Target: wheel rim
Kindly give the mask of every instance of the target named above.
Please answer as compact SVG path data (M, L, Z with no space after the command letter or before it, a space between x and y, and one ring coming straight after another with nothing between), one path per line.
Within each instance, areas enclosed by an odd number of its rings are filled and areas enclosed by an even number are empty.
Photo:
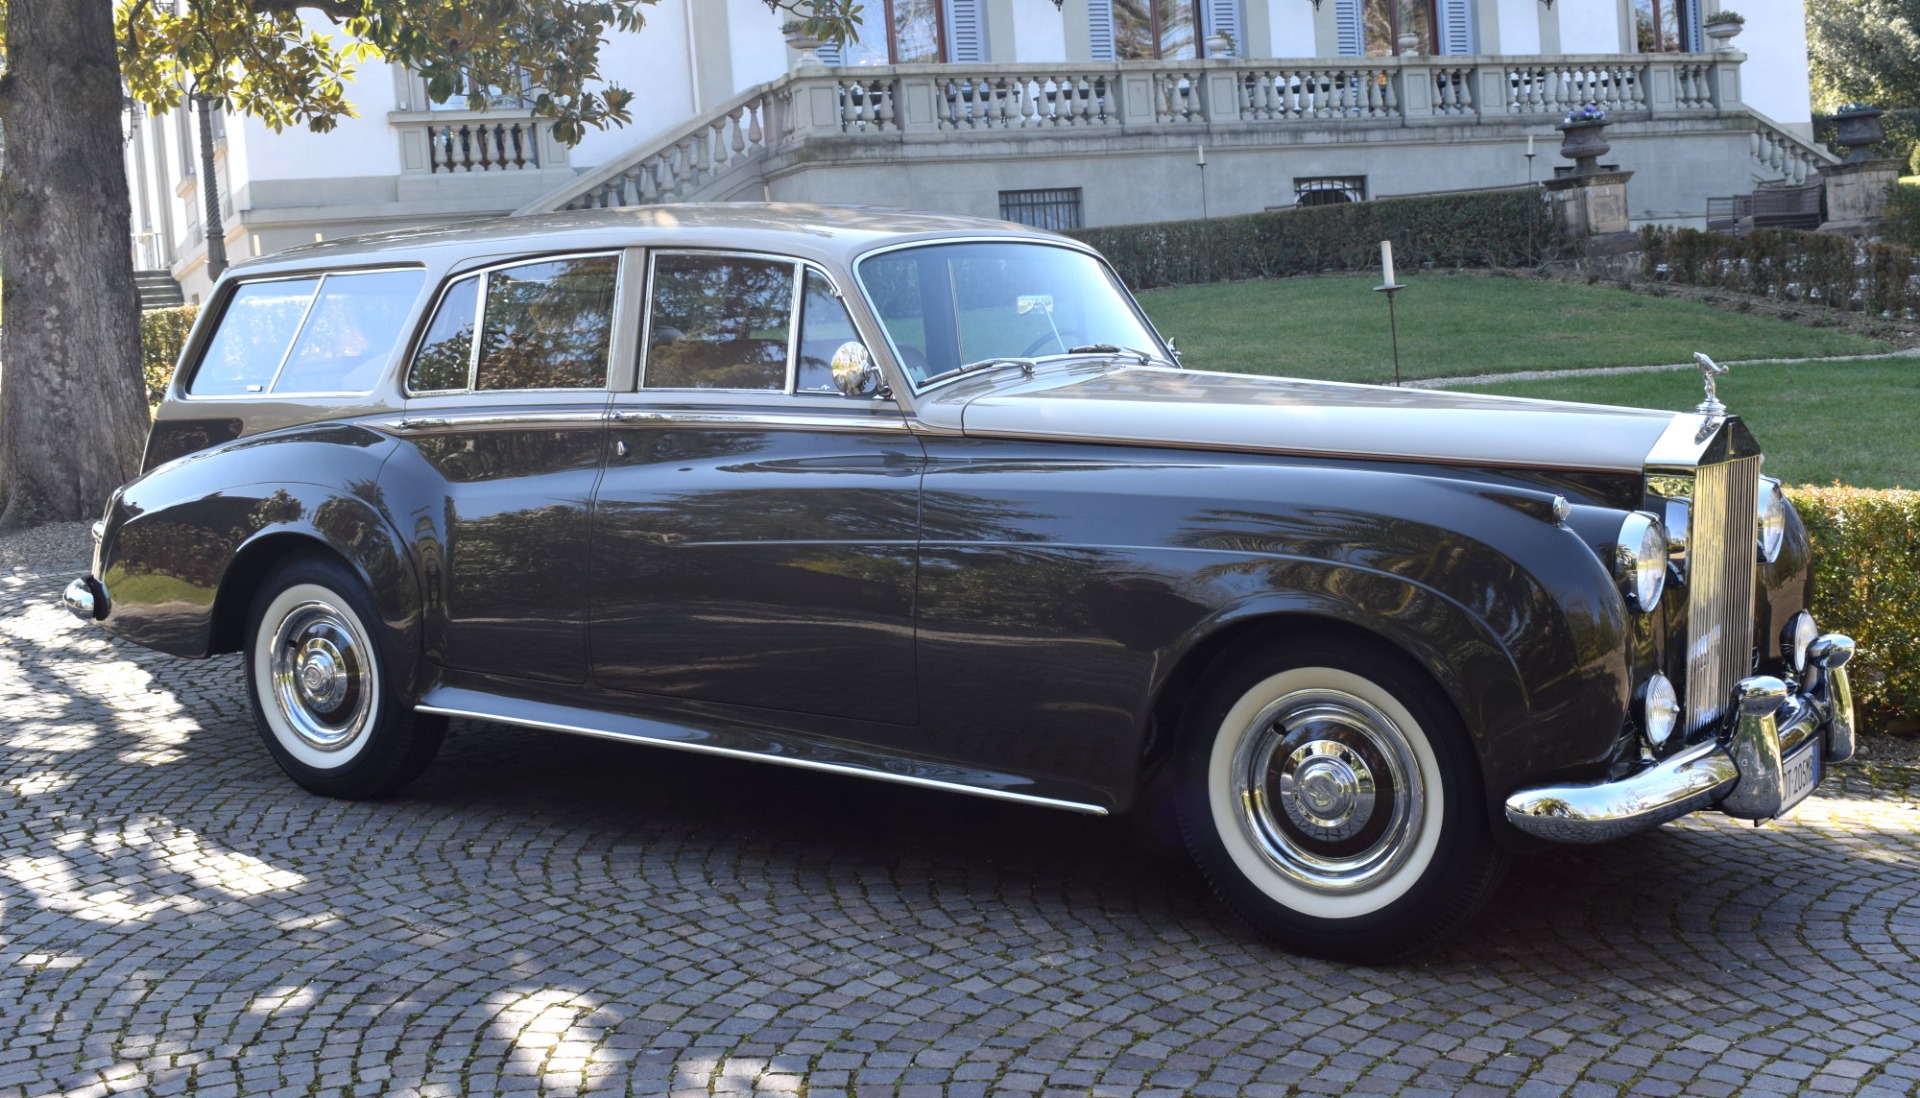
M323 752L339 752L356 742L369 726L375 694L374 672L367 643L353 619L335 607L320 601L304 601L290 609L275 629L270 648L271 699L286 727L304 744Z
M1272 869L1298 885L1318 893L1339 894L1363 891L1392 876L1418 846L1425 817L1425 791L1415 753L1404 729L1379 708L1358 696L1334 688L1290 692L1263 708L1248 725L1232 761L1230 780L1241 831Z

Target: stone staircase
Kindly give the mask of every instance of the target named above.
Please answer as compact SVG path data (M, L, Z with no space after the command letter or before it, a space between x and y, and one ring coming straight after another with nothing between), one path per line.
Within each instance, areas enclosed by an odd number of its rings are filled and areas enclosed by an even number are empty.
M162 269L135 270L135 280L142 310L149 310L178 307L187 304L181 287L168 270Z

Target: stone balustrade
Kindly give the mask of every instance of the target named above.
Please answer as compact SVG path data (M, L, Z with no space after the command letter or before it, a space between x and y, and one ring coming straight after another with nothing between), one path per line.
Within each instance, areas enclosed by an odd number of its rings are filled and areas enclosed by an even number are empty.
M753 89L521 208L521 212L689 200L716 194L716 181L810 141L854 142L1012 138L1072 131L1170 135L1260 131L1270 128L1402 127L1547 123L1584 104L1602 105L1616 122L1740 113L1740 54L1652 54L1527 57L1466 56L847 67L810 67ZM1807 155L1805 149L1773 149L1766 153L1782 158Z

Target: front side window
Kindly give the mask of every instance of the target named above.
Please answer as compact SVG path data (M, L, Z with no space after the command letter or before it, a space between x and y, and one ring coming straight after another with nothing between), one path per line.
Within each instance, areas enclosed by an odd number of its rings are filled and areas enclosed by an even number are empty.
M657 254L654 262L643 385L647 388L787 391L796 265L791 261L725 255L690 254Z
M390 270L247 282L235 288L188 386L189 396L212 397L270 393L307 395L369 392L376 385L401 335L425 277L420 270Z
M1004 358L1032 359L1079 352L1079 348L1115 347L1165 355L1162 345L1107 267L1097 258L1074 249L1037 243L1011 241L938 244L889 251L863 259L857 267L859 281L905 369L916 385L953 373L964 366Z

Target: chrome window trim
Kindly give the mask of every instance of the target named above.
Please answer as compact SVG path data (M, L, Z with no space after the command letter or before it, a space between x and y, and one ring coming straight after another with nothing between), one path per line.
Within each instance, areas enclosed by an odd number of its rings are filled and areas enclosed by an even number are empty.
M434 300L434 307L416 325L416 335L407 355L407 368L400 381L402 399L418 396L493 393L534 393L609 392L614 359L614 337L617 333L625 270L625 248L608 249L519 256L476 268L461 270L445 278ZM475 388L480 340L484 330L488 276L496 271L554 261L610 257L615 261L615 283L602 381L599 386L529 389L516 388L480 390ZM414 391L410 387L411 364L426 331L449 290L463 280L476 277L480 279L477 289L474 331L470 348L467 385L465 389L449 389Z
M905 368L904 360L883 317L875 306L866 285L861 269L869 259L903 250L959 244L993 243L1002 244L1014 243L1057 248L1073 251L1092 258L1107 275L1142 325L1161 344L1158 349L1162 358L1169 362L1177 362L1158 330L1141 308L1136 298L1103 255L1091 248L1071 240L1009 234L1004 236L982 235L962 235L928 238L880 246L861 253L852 261L852 273L868 312L872 315L900 374L907 384L911 393L916 396L961 380L967 374L949 373L920 386Z
M370 396L380 387L380 381L364 390L319 390L278 392L274 388L317 300L328 277L335 275L354 275L428 270L424 263L400 263L361 268L350 267L269 275L253 278L237 278L222 307L222 319L233 294L248 285L318 278L315 290L266 389L262 391L222 396L196 396L189 391L193 378L183 378L178 384L180 402L215 402L287 398ZM197 351L193 374L197 377L205 350L204 343L193 350ZM389 350L388 368L379 377L383 381L391 369L393 351ZM211 340L218 325L214 325L207 333L207 340ZM412 356L410 351L405 357L410 366ZM396 349L402 344L396 339Z
M609 415L614 424L639 426L687 426L721 428L754 428L843 432L911 433L909 423L889 406L892 416L874 415L815 413L802 406L791 411L737 412L710 410L667 411L638 409L615 409Z

